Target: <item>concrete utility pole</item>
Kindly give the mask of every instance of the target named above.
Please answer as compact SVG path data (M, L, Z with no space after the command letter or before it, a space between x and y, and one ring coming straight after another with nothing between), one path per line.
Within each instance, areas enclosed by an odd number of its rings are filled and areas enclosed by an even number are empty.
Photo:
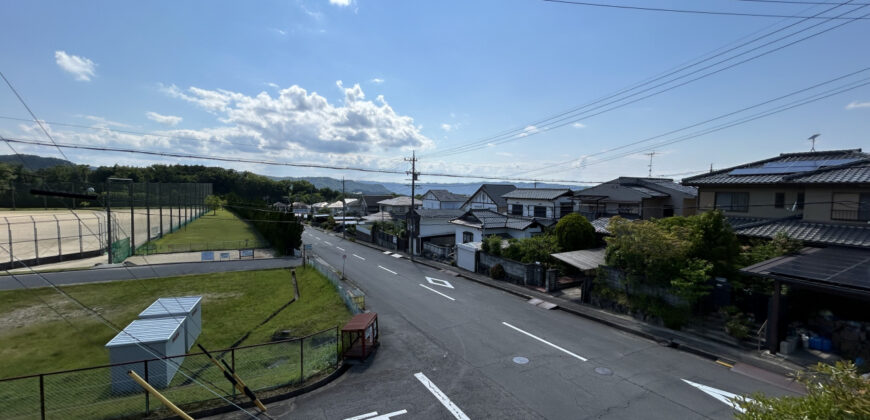
M415 165L417 160L415 156L415 151L412 151L412 158L406 158L405 161L410 161L412 165L411 171L406 173L411 174L411 205L408 218L411 220L405 220L408 227L409 235L409 251L410 259L413 260L414 254L415 236L416 230L414 224L416 220L415 216L415 183L419 174L415 169Z

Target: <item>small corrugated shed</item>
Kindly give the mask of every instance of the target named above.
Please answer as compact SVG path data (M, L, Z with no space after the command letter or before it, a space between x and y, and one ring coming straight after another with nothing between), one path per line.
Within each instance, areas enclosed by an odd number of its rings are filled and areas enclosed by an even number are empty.
M191 349L202 330L201 309L202 296L185 296L181 297L172 297L160 298L156 300L147 308L139 314L139 319L164 318L175 318L184 319L183 325L186 351Z
M110 363L118 366L112 366L110 372L113 392L134 392L142 390L126 373L132 369L141 377L146 378L151 385L162 388L168 386L185 357L179 357L163 360L142 361L151 359L184 355L186 351L183 333L183 319L169 318L156 318L152 319L138 319L133 321L105 345L109 352Z
M605 263L605 247L593 249L581 250L551 254L551 256L583 271L596 269Z

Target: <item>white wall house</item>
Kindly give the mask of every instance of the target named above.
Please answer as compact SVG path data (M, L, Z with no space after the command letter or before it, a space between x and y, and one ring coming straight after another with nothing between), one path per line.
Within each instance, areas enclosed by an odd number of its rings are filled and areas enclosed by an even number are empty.
M470 197L452 193L447 190L428 190L422 197L422 209L459 209L465 201Z
M523 188L516 189L502 196L506 201L508 208L507 213L513 216L519 216L540 218L559 219L575 211L574 202L572 198L573 194L570 189L528 189Z
M406 215L410 210L412 201L411 197L401 196L386 200L382 200L378 204L380 208L380 212L384 212L396 215ZM418 209L422 207L422 203L418 200L414 200L414 208Z
M462 204L461 209L465 210L480 209L488 209L496 212L503 213L507 212L507 202L502 196L516 189L514 185L498 184L484 184Z
M500 214L488 209L474 209L466 212L461 216L450 221L454 225L455 233L454 238L455 244L460 244L481 241L485 238L494 235L518 239L531 237L542 232L548 221Z

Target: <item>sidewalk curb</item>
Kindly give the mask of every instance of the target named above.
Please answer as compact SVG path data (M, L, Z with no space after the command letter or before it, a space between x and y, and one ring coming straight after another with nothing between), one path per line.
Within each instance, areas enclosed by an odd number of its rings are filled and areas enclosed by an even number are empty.
M576 316L581 317L660 344L713 361L720 360L731 362L739 362L784 376L792 373L801 367L787 367L773 361L767 361L758 356L748 356L739 351L731 352L716 352L703 349L687 342L676 331L672 333L664 332L657 334L619 323L604 317L598 317L593 314L567 307L579 304L541 292L521 290L525 287L508 283L502 284L483 280L471 275L465 274L463 269L427 260L421 257L411 260L405 252L391 250L363 241L352 241L356 243L380 251L390 251L401 255L413 262L438 270L452 269L459 276L479 284L503 291L525 299L539 298L546 299L557 304L557 309ZM333 234L315 227L307 226L329 235ZM593 307L589 307L590 312L600 310ZM542 296L534 296L537 292Z

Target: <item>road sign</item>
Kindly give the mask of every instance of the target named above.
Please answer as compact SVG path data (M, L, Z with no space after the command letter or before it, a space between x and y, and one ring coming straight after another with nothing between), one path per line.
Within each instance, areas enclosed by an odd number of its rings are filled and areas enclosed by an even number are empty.
M311 244L303 244L303 249L306 250L311 250L313 249L313 245Z

